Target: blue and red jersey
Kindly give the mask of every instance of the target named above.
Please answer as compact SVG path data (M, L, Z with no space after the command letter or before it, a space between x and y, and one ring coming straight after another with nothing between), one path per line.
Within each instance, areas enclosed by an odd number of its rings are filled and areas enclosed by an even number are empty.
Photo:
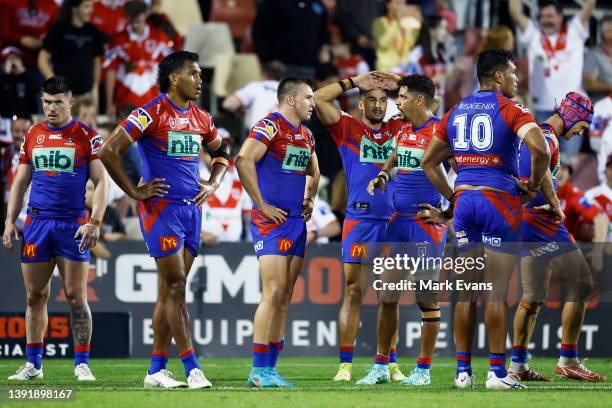
M393 118L383 124L381 128L377 130L369 127L361 121L354 118L342 111L339 121L334 124L326 126L338 148L346 175L348 190L347 219L368 219L389 220L393 212L393 183L389 183L386 193L376 190L373 197L367 193L367 187L370 181L375 178L388 158L396 147L395 136L405 122L397 118Z
M557 191L557 176L560 166L560 153L558 140L553 128L547 124L543 124L540 126L548 144L551 153L550 168L553 183L555 191ZM519 159L519 177L521 181L529 181L531 174L531 153L527 146L523 143L520 144ZM547 204L547 201L542 194L543 193L538 192L530 203L527 204L528 207L537 207Z
M457 164L457 178L454 185L482 186L512 193L517 193L515 180L518 176L518 152L519 140L531 126L522 127L531 124L536 125L532 115L526 108L496 92L490 91L480 91L465 98L444 115L436 136L449 143Z
M421 165L424 154L440 122L439 118L431 117L420 128L414 128L411 123L405 123L400 129L396 137L397 149L397 173L393 193L393 205L396 212L404 214L416 214L420 209L419 204L428 203L435 207L440 206L441 195L437 189L433 186L423 171Z
M143 107L135 110L125 119L121 121L120 125L133 140L137 141L142 163L143 178L146 183L155 178L165 178L170 187L164 198L170 202L181 202L192 200L196 197L200 188L199 154L202 147L216 139L217 133L211 115L191 101L186 109L179 108L170 100L166 94L162 94Z
M86 186L89 176L89 162L97 159L97 153L102 144L102 138L97 132L73 118L64 126L60 128L50 127L47 122L34 125L27 132L20 152L19 163L33 166L31 190L28 205L28 215L34 218L39 217L81 217L85 215L85 196Z
M315 141L311 132L305 125L294 126L278 112L274 112L257 122L251 130L248 137L259 141L267 145L267 150L263 157L256 163L256 171L258 179L258 185L264 201L288 212L290 217L301 217L306 178L306 172L311 156L315 150ZM256 205L252 209L257 210Z

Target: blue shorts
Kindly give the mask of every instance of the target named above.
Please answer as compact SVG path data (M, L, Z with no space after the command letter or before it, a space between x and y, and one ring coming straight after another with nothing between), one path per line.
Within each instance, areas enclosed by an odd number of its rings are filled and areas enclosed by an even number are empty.
M417 215L405 215L394 213L388 225L385 241L388 243L397 243L397 249L404 249L402 252L407 253L412 256L416 256L439 257L443 256L445 243L447 236L447 225L433 224L424 222ZM396 249L395 253L399 252Z
M574 239L563 224L556 224L554 215L547 211L537 211L529 207L523 209L523 220L521 226L521 230L523 243L521 249L521 257L532 256L544 260L548 260L558 256L578 249Z
M152 198L138 203L138 210L141 229L150 256L155 258L168 256L178 252L183 246L196 257L199 249L202 218L202 212L201 208L192 203L171 203L168 199Z
M90 253L89 249L82 252L79 249L79 240L75 240L74 236L80 226L86 222L85 217L63 218L51 218L33 217L27 216L24 226L21 259L21 263L31 263L46 262L57 256L78 262L89 262L90 258Z
M388 221L384 220L358 219L347 219L344 221L342 233L342 259L343 263L361 263L363 258L369 260L380 254L369 253L368 244L376 244L384 241L386 234Z
M464 190L458 192L454 212L454 225L458 251L465 251L483 243L489 249L497 252L510 253L519 253L521 238L520 230L522 206L518 195L502 192L483 190Z
M302 258L304 257L306 241L306 225L301 217L287 217L284 223L277 224L267 219L255 208L252 210L251 225L251 230L254 247L257 257L265 255L297 256Z

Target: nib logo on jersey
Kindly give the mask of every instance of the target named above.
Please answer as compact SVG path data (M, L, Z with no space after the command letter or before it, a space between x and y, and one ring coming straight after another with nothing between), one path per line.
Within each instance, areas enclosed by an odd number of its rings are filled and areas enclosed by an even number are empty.
M401 170L422 171L421 164L425 151L424 149L409 148L403 146L399 146L397 150L397 156L398 168Z
M49 171L73 173L74 168L75 148L59 147L53 148L36 148L32 150L33 163L36 171Z
M297 147L292 145L288 145L286 149L286 153L283 162L282 168L286 170L303 171L305 170L310 160L310 156L311 154L310 149Z
M191 133L170 131L168 134L168 156L189 157L197 157L201 149L200 135Z
M381 145L376 144L375 142L371 140L366 137L362 137L360 147L360 162L375 163L383 164L388 158L395 148L395 139L390 139L386 142Z

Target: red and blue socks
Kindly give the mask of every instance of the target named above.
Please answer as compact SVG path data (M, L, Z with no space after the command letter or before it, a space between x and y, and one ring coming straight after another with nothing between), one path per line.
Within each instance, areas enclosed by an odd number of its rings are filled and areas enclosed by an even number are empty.
M397 362L397 357L398 357L396 348L391 348L389 352L389 363L392 364L396 364Z
M151 359L150 368L148 372L149 375L152 375L164 369L166 369L168 361L168 352L152 352Z
M489 371L493 371L498 378L505 378L507 375L506 366L505 368L506 360L506 354L489 353L489 361L490 365L489 367Z
M276 368L277 363L280 352L284 347L284 339L282 339L278 342L270 342L269 344L268 361L267 367L274 368Z
M528 348L525 346L520 346L516 345L512 347L511 356L511 368L513 372L520 372L524 371L528 369Z
M377 368L387 368L388 370L388 366L390 361L390 357L391 356L378 353L377 353L374 359L374 364L375 364Z
M268 367L269 359L269 354L270 348L269 344L253 343L252 348L252 366L253 370L263 369Z
M32 364L33 364L36 369L40 370L42 366L42 360L44 347L44 343L40 342L41 343L27 343L26 346L27 361Z
M197 361L197 357L194 348L191 348L179 354L180 359L184 366L186 377L189 377L190 372L194 369L200 367Z
M456 352L457 372L456 370L457 377L460 373L467 372L470 376L472 375L471 360L471 352Z
M340 346L339 351L340 364L341 363L352 363L353 357L353 346Z
M90 347L89 343L86 345L75 345L74 348L74 361L75 367L81 364L89 365Z
M432 358L419 356L417 359L417 365L416 363L417 368L427 370L429 370L431 366L432 360Z
M561 344L559 363L560 366L569 366L574 365L578 363L578 353L577 344Z

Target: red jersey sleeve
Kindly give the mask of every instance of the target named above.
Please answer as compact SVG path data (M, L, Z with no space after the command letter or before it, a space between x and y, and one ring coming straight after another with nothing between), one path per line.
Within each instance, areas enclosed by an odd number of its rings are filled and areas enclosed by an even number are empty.
M268 147L274 137L278 132L278 126L272 119L264 118L257 122L253 127L249 133L248 138L255 139L263 143Z
M433 132L433 136L447 143L449 142L448 138L447 129L448 120L453 110L454 109L452 109L447 112L444 115L440 123L436 126Z
M522 105L504 97L499 97L500 112L507 126L517 135L522 126L531 123L536 124L533 116L528 109L523 106Z
M98 153L103 143L103 140L101 135L94 131L89 132L89 150L88 161L92 161L98 159Z
M579 217L580 222L592 223L595 218L599 213L603 211L598 205L590 204L585 196L580 192L575 199L575 211L579 214L580 218Z
M153 115L151 111L143 108L137 108L130 115L119 123L126 133L131 137L134 142L145 136L145 131L150 134L156 125Z
M345 141L346 137L349 133L350 127L351 122L353 118L348 114L342 111L339 119L335 124L325 125L326 129L329 131L331 136L337 147L340 147Z
M206 113L206 121L207 125L205 129L205 132L201 134L201 142L203 146L205 146L209 143L213 141L217 138L217 130L214 124L214 122L210 114Z
M36 136L33 135L33 125L26 133L23 140L20 148L19 159L19 164L27 164L32 165L31 156L31 152L29 148L30 143L29 143L32 138Z

